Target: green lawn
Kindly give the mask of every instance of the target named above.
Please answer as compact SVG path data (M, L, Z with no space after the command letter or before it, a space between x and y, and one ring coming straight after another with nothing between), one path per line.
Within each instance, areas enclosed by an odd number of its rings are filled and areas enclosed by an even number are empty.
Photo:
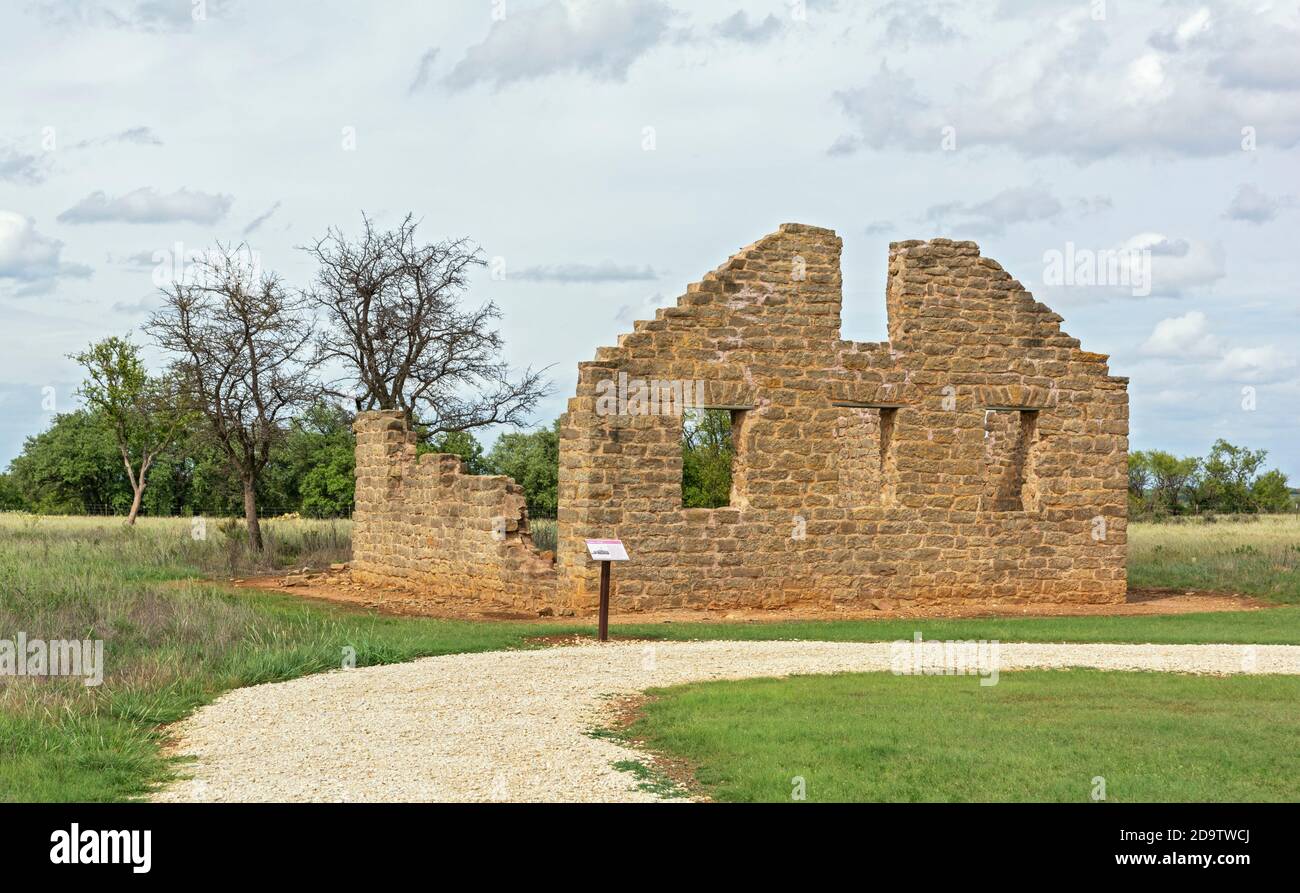
M611 634L675 640L696 639L859 641L911 640L917 630L927 639L977 639L1028 642L1092 642L1145 643L1300 644L1300 605L1256 611L1144 616L1019 618L1015 617L960 620L917 619L724 623L623 623L616 614L611 617Z
M797 779L802 777L807 801L1090 801L1097 776L1104 779L1107 801L1300 801L1300 678L1275 676L1213 678L1167 674L1074 670L1003 673L997 686L981 687L975 677L907 676L854 674L706 683L652 691L643 716L623 733L657 753L686 761L698 790L720 801L791 802Z
M341 666L345 648L354 649L357 666L408 660L427 655L529 646L528 637L594 631L592 622L486 623L393 617L359 612L273 594L231 589L213 579L348 559L351 527L345 522L267 521L268 554L254 562L246 553L239 526L210 521L198 538L188 519L144 519L132 530L118 519L48 518L0 514L0 639L102 639L106 643L104 684L87 688L78 679L0 676L0 800L116 800L140 795L178 769L160 755L159 726L178 719L230 688L288 679ZM920 630L926 639L998 639L1002 641L1300 643L1300 605L1262 611L1170 617L999 618L960 620L673 624L626 623L614 616L613 633L660 639L788 639L862 641L909 639ZM1270 539L1269 556L1286 545ZM1231 588L1222 577L1206 588ZM1215 564L1225 574L1229 558Z

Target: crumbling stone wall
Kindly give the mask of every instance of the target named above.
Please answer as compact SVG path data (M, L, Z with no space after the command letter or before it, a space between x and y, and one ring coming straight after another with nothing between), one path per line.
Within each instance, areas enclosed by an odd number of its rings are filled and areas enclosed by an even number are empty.
M1108 375L1105 356L1087 352L1059 328L1060 319L971 242L910 241L891 244L887 289L888 343L841 341L840 239L830 230L789 223L733 256L678 300L579 367L578 387L561 422L558 552L559 596L582 610L594 603L599 578L581 543L584 537L620 537L633 557L615 573L615 606L622 611L671 606L776 607L802 603L859 608L886 603L1115 602L1125 597L1127 380ZM717 509L681 508L680 415L611 411L600 400L622 373L628 381L702 381L705 406L732 409L737 450L731 506Z
M1060 329L1061 319L972 243L938 239L891 243L886 298L889 342L861 343L841 340L840 240L832 230L787 223L688 287L685 295L579 367L577 390L560 422L558 553L554 576L529 544L522 493L509 479L465 477L454 457L415 457L412 436L393 413L359 417L355 568L378 579L401 579L519 607L554 603L558 611L588 611L598 599L598 565L589 560L583 538L618 537L632 554L614 573L614 606L620 612L684 606L719 608L809 605L855 609L929 603L1116 602L1125 594L1128 380L1109 375L1105 356L1088 352ZM731 411L736 452L730 506L688 510L681 505L683 403ZM506 539L493 538L494 518L507 518Z
M400 411L360 412L355 423L357 484L354 515L352 577L360 581L383 585L395 583L421 591L434 600L471 598L487 606L534 612L555 607L555 575L551 555L538 552L532 545L522 488L506 476L468 475L459 456L432 453L416 456L416 438Z

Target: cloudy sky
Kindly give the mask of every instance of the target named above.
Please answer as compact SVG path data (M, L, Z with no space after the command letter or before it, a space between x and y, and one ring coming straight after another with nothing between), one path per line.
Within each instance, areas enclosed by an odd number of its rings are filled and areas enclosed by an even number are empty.
M1300 3L1053 0L851 2L847 0L473 0L369 3L315 0L11 0L0 10L0 109L0 467L57 411L73 408L77 371L65 355L104 335L129 333L155 304L159 263L220 240L244 240L291 283L305 285L312 271L298 247L333 225L355 233L363 210L386 224L414 211L428 237L470 236L505 276L480 275L470 297L500 304L512 364L554 365L555 396L543 406L539 422L561 413L582 361L742 247L790 220L835 228L845 241L845 338L883 340L886 243L905 238L972 238L1066 319L1065 329L1131 379L1133 447L1202 454L1216 437L1268 449L1277 465L1300 480L1300 295ZM1050 258L1125 249L1150 260L1150 288L1053 276Z

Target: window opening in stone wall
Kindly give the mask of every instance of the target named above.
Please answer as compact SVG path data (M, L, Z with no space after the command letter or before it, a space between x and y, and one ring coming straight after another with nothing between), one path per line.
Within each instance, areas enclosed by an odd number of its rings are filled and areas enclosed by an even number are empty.
M897 482L895 436L898 407L845 403L834 404L843 411L834 430L838 442L839 488L838 498L842 507L853 508L869 505L892 505L895 499Z
M733 478L736 455L734 434L739 430L744 411L724 408L695 408L684 411L681 443L683 464L682 485L682 507L687 508L714 508L730 506L732 502Z
M898 408L880 408L879 413L879 469L880 497L882 505L892 505L895 498L896 464L894 442L894 435L897 417Z
M986 410L984 436L989 486L984 505L994 511L1032 511L1038 508L1037 481L1035 463L1036 456L1038 415L1037 410L1027 410L991 408Z

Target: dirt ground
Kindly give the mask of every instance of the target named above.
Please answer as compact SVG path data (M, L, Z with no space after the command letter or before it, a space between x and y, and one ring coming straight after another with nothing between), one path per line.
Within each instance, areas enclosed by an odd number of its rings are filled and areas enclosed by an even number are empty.
M882 609L834 610L793 609L708 611L697 609L678 609L621 615L625 622L651 623L668 622L687 622L882 619L927 617L964 618L999 616L1102 616L1174 614L1265 609L1269 605L1241 594L1169 589L1130 589L1125 603L1114 605L999 604L975 608L959 605L895 606L884 603ZM304 570L284 575L231 580L238 587L278 592L385 614L459 619L552 622L569 619L585 622L585 617L566 618L488 609L471 599L433 598L428 595L395 587L368 587L353 582L345 566L335 566L329 571Z

